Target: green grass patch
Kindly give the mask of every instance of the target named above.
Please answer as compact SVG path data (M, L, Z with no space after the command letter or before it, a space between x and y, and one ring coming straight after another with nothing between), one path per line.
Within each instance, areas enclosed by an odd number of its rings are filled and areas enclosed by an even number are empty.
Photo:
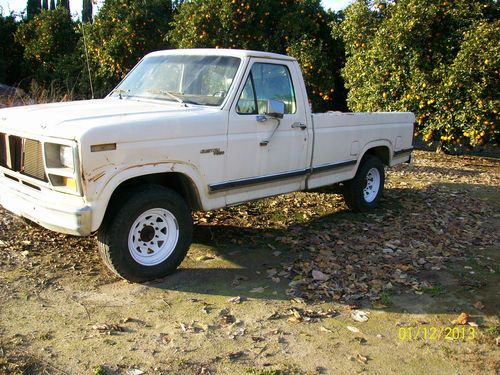
M496 336L500 335L500 326L496 325L492 326L488 326L485 330L484 332L491 335Z
M422 291L424 293L432 296L436 296L445 294L447 290L446 289L443 284L438 283L433 286L429 288L423 288Z
M392 298L392 294L390 291L386 290L385 290L380 293L380 301L383 305L388 306L392 306L393 304Z
M92 370L92 375L107 375L108 373L105 367L101 365L97 365L99 366L95 366Z

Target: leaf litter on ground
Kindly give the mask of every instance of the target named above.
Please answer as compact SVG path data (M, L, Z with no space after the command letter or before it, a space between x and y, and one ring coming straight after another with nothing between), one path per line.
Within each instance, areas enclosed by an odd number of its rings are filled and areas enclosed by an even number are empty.
M234 232L235 236L250 245L260 246L263 240L268 240L270 249L279 248L294 256L291 261L283 263L269 276L289 279L288 295L310 301L335 301L347 303L363 300L378 301L382 293L405 288L419 294L435 286L421 275L446 269L445 261L463 260L470 248L486 248L498 242L499 234L490 219L496 215L495 207L487 200L475 195L475 189L487 186L498 188L500 184L499 160L466 156L452 156L416 151L414 164L402 165L387 170L386 188L380 208L370 213L341 215L346 208L341 196L327 191L288 194L221 210L194 214L195 222L199 216L210 218L200 225L222 225L253 230ZM473 281L464 282L464 288L478 287Z

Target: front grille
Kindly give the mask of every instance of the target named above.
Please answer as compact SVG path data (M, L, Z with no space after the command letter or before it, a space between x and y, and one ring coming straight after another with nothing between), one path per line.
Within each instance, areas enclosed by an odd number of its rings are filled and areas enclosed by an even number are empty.
M43 158L42 151L42 147L41 142L29 139L25 139L24 146L23 173L28 176L36 178L40 180L46 180Z
M47 181L44 167L42 149L42 144L38 141L0 133L0 165L15 172L19 172L23 174L43 181Z
M21 137L11 135L8 137L9 141L10 155L10 162L8 166L11 169L15 171L20 171L22 162L22 145L23 141Z
M0 133L0 166L7 168L7 145L6 136L4 133Z

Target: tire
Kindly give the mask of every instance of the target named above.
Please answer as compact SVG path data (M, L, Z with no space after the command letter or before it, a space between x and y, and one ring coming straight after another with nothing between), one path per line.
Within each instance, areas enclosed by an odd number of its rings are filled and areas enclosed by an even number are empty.
M382 196L383 192L385 179L384 170L384 166L378 157L371 156L366 156L362 160L354 178L344 183L344 198L349 208L354 211L361 212L369 211L376 208Z
M149 185L128 191L126 195L122 193L121 198L127 197L124 202L120 200L120 206L116 206L99 230L97 235L98 247L102 258L108 267L116 274L124 279L135 282L142 282L162 278L174 272L186 255L192 240L192 222L190 210L181 196L172 190L157 185Z

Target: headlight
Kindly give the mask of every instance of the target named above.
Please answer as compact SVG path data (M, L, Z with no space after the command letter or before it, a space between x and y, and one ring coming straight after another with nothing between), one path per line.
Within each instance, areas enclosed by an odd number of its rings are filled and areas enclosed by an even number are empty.
M60 145L59 154L59 159L62 166L73 169L74 165L73 156L73 151L72 147L68 146Z
M68 168L73 170L74 166L73 147L66 145L59 144L55 143L45 143L45 150L46 164L48 168Z
M77 152L77 145L68 145L47 142L44 144L45 150L45 160L46 172L49 178L50 184L55 188L61 191L66 192L74 193L78 194L80 188L78 183Z

